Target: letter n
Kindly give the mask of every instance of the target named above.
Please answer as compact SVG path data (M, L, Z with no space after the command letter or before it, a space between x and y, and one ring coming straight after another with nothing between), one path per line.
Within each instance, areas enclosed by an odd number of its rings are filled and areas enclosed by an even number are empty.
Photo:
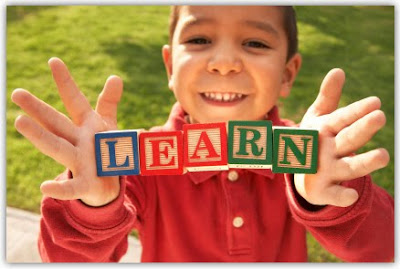
M275 127L273 135L274 135L273 169L273 173L316 173L318 156L318 130L305 129L285 127Z

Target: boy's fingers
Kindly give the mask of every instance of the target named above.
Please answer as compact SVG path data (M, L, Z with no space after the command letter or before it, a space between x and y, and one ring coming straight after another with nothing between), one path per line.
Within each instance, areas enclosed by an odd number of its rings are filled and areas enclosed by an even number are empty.
M52 158L61 164L68 167L72 169L74 162L75 150L74 146L67 141L61 138L56 136L43 128L28 117L23 115L18 117L15 122L15 126L18 131L24 136L37 148L43 153L48 156Z
M346 180L350 180L362 177L384 167L389 163L390 157L386 149L380 148L381 149L376 149L360 154L354 156L341 158L338 162L336 167L337 175L337 180L341 181Z
M344 71L338 68L335 68L328 72L323 81L320 88L319 94L314 102L311 106L309 110L313 115L318 116L328 114L336 110L338 106L340 99L342 90L345 80L345 75Z
M28 114L34 119L44 126L48 130L56 135L64 138L74 144L76 141L76 127L72 123L66 116L59 112L49 105L33 95L27 91L22 89L17 89L12 93L11 99L15 103Z
M381 105L381 102L379 98L374 96L371 96L358 101L337 110L330 115L328 125L330 126L330 130L336 134L340 132L344 128L352 124L359 119L372 112L372 111L380 109Z
M60 59L56 58L51 58L48 63L52 71L53 77L55 81L59 91L62 100L66 108L74 123L80 125L84 118L86 114L92 111L92 109L89 103L86 98L83 94L78 88L70 74L66 66Z
M103 90L99 96L96 107L96 111L103 117L111 119L116 122L117 120L117 110L118 104L121 98L123 90L123 84L122 79L117 76L110 76L107 80L104 86Z
M353 204L357 201L359 196L356 190L355 190L351 188L342 187L344 186L334 184L326 189L325 197L328 204L340 207L345 207L349 206Z
M82 183L82 181L74 178L74 179L59 181L51 180L43 182L40 187L41 191L43 195L51 197L55 199L64 200L75 200L81 198L85 192L85 183Z
M348 155L356 151L367 143L376 133L379 130L384 126L386 122L386 118L384 113L380 110L375 110L358 120L353 124L339 132L339 134L335 137L335 141L337 150L337 156L343 157Z

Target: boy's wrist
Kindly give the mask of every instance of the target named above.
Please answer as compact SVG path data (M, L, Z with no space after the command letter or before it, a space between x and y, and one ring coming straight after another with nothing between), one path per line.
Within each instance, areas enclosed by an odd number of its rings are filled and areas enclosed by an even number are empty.
M120 185L120 191L118 196L112 201L102 206L96 207L85 204L81 199L76 200L62 201L68 213L72 218L75 221L81 225L95 229L105 229L110 227L114 227L120 223L125 217L123 202L124 202L124 196L126 185L125 180L126 182L126 177L119 177Z
M305 210L312 212L316 212L326 207L328 205L318 205L312 204L302 197L298 191L296 189L294 181L294 175L290 174L291 175L287 174L286 177L290 177L289 178L291 184L289 184L289 188L291 188L291 192L293 193L294 200L295 198L297 202L299 206L300 206Z
M79 201L84 205L90 207L96 208L97 207L102 207L107 205L115 201L121 194L121 178L119 178L119 189L118 193L114 196L109 198L107 202L98 203L89 201L88 200L86 201L83 199L76 199ZM60 176L65 177L67 177L63 180L67 179L71 179L73 178L73 174L71 170L67 168L65 172ZM114 177L117 178L118 176Z
M292 184L290 184L290 188L292 188L292 191L294 195L294 197L300 206L304 209L311 212L316 212L326 207L328 205L318 205L312 204L310 203L299 194L296 189L294 181L294 175L290 175L290 179Z
M357 215L362 214L369 208L373 198L371 194L372 188L372 183L369 175L346 182L342 185L356 189L359 193L360 197L357 202L350 206L346 207L340 207L329 205L321 206L315 211L311 211L307 209L307 206L302 205L295 193L295 187L293 183L293 174L284 174L288 203L292 215L298 222L306 225L319 226L325 226L334 225L338 223L341 223Z

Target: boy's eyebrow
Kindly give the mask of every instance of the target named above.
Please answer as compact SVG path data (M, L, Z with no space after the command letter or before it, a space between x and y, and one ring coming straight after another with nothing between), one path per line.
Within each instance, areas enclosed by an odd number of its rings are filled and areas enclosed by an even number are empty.
M279 32L270 24L265 22L252 20L247 20L243 22L245 25L259 29L263 31L274 35L279 38ZM182 26L182 33L187 29L191 27L192 26L206 24L215 22L215 20L211 18L204 17L204 18L195 17L191 16L191 17L184 21L183 25Z
M182 26L182 32L183 32L188 28L195 25L199 25L207 23L211 23L216 21L210 18L200 18L192 16L185 20Z
M265 22L249 20L247 20L246 19L245 24L249 26L254 27L268 33L270 33L276 36L277 37L279 37L279 32L270 24Z

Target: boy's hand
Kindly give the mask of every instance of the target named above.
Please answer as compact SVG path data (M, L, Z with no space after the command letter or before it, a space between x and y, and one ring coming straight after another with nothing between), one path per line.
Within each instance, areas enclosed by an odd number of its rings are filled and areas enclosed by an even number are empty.
M300 127L315 128L319 130L319 150L318 169L316 174L295 174L294 179L296 190L309 203L317 205L331 205L343 207L350 206L358 200L358 194L355 189L343 187L340 183L353 179L364 176L387 165L390 157L387 151L381 148L364 153L352 155L372 138L374 134L384 126L386 121L385 115L380 109L381 103L378 97L369 97L337 110L345 77L344 72L340 69L333 69L326 76L322 83L318 97L308 110L303 118Z
M85 203L92 206L100 206L109 203L119 195L119 177L97 177L95 162L94 134L101 131L117 129L117 105L122 94L123 87L122 80L116 76L109 77L98 99L96 110L93 110L85 97L74 82L65 64L59 58L53 58L48 61L61 98L72 120L31 94L27 91L20 89L15 90L10 98L30 116L19 116L15 122L16 129L29 140L42 152L72 170L73 178L65 181L58 181L52 180L43 182L41 186L42 193L55 199L66 200L80 199Z

